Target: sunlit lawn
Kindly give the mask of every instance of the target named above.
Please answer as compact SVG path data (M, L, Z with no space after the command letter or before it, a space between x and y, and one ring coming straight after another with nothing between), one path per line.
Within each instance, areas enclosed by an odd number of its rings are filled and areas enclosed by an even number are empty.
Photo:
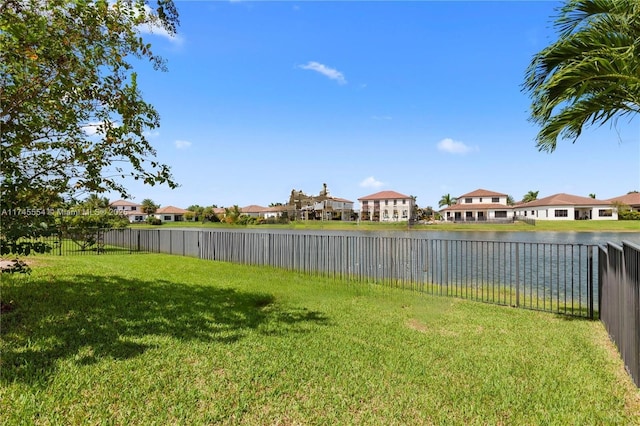
M633 386L600 323L523 310L356 283L340 282L269 268L234 265L168 255L138 254L36 258L31 276L2 277L1 299L11 310L1 315L0 409L2 424L372 424L479 424L531 425L640 424L640 392Z

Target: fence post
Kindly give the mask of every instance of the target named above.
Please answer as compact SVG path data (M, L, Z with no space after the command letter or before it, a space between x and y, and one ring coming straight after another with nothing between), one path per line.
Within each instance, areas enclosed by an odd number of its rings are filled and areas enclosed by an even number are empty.
M594 269L593 254L593 250L594 250L593 246L587 246L588 254L587 279L588 283L589 313L589 318L594 319L594 286L593 284L594 274L593 267Z
M519 248L520 244L519 243L515 243L515 261L516 263L515 268L516 278L515 276L516 286L516 307L520 307L520 284L520 265Z

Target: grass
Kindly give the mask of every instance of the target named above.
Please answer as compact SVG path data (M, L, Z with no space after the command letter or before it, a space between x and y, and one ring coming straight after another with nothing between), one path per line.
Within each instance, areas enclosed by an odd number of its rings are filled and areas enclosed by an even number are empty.
M262 225L242 226L217 223L184 222L163 224L161 228L261 228L312 230L343 230L366 231L387 231L392 230L405 231L409 230L426 231L454 231L529 232L551 231L562 232L637 232L640 228L640 221L610 221L606 220L564 221L542 220L536 222L535 226L520 222L508 224L482 223L444 223L413 225L409 229L407 223L351 222L331 221L299 221L284 225ZM133 224L133 228L158 228L155 226Z
M166 255L147 254L134 256L35 257L32 276L2 277L2 303L11 310L1 314L0 410L4 424L408 424L621 424L640 424L640 391L632 385L600 322L569 319L555 315L426 295L378 286L337 281L269 268L244 266Z

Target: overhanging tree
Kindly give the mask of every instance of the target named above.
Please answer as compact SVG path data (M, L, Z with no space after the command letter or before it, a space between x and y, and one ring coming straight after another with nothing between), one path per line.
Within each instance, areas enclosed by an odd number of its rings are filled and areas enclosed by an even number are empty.
M568 139L575 142L586 126L603 124L626 115L634 115L640 111L640 0L568 0L560 10L554 25L559 33L559 39L535 55L526 72L523 89L529 93L532 99L530 120L542 127L536 138L538 149L550 152L555 150L558 139Z
M156 110L142 98L132 60L148 60L156 70L166 70L165 65L141 36L140 29L144 25L174 34L178 23L177 12L172 0L157 0L151 8L144 0L93 1L43 0L6 0L0 4L0 126L1 138L0 161L0 206L2 213L0 240L3 254L22 236L38 236L54 222L50 214L29 215L29 211L46 212L58 206L63 199L72 199L86 193L119 192L124 198L129 196L125 186L127 177L152 185L161 184L176 187L168 166L156 161L154 149L145 137L145 132L159 126L159 116Z

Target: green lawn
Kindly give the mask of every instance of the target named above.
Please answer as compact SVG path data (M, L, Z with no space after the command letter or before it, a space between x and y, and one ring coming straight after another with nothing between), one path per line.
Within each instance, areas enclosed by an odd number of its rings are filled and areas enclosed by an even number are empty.
M531 425L640 424L640 391L633 386L600 323L449 298L440 298L378 286L337 281L269 268L234 265L168 255L140 254L106 256L36 257L31 276L2 277L1 301L10 310L1 314L0 409L3 424L345 424L434 424Z
M258 225L244 226L213 223L190 222L168 223L163 224L159 228L183 228L187 227L208 228L264 228L310 230L354 230L381 231L396 230L405 231L409 230L430 231L514 231L534 232L540 231L579 232L640 232L640 221L598 221L594 220L576 221L558 221L548 220L546 221L537 221L535 226L520 222L509 224L475 223L444 223L412 225L410 229L406 223L352 222L330 221L299 221L284 225ZM135 228L158 228L157 226L141 225L131 225Z

